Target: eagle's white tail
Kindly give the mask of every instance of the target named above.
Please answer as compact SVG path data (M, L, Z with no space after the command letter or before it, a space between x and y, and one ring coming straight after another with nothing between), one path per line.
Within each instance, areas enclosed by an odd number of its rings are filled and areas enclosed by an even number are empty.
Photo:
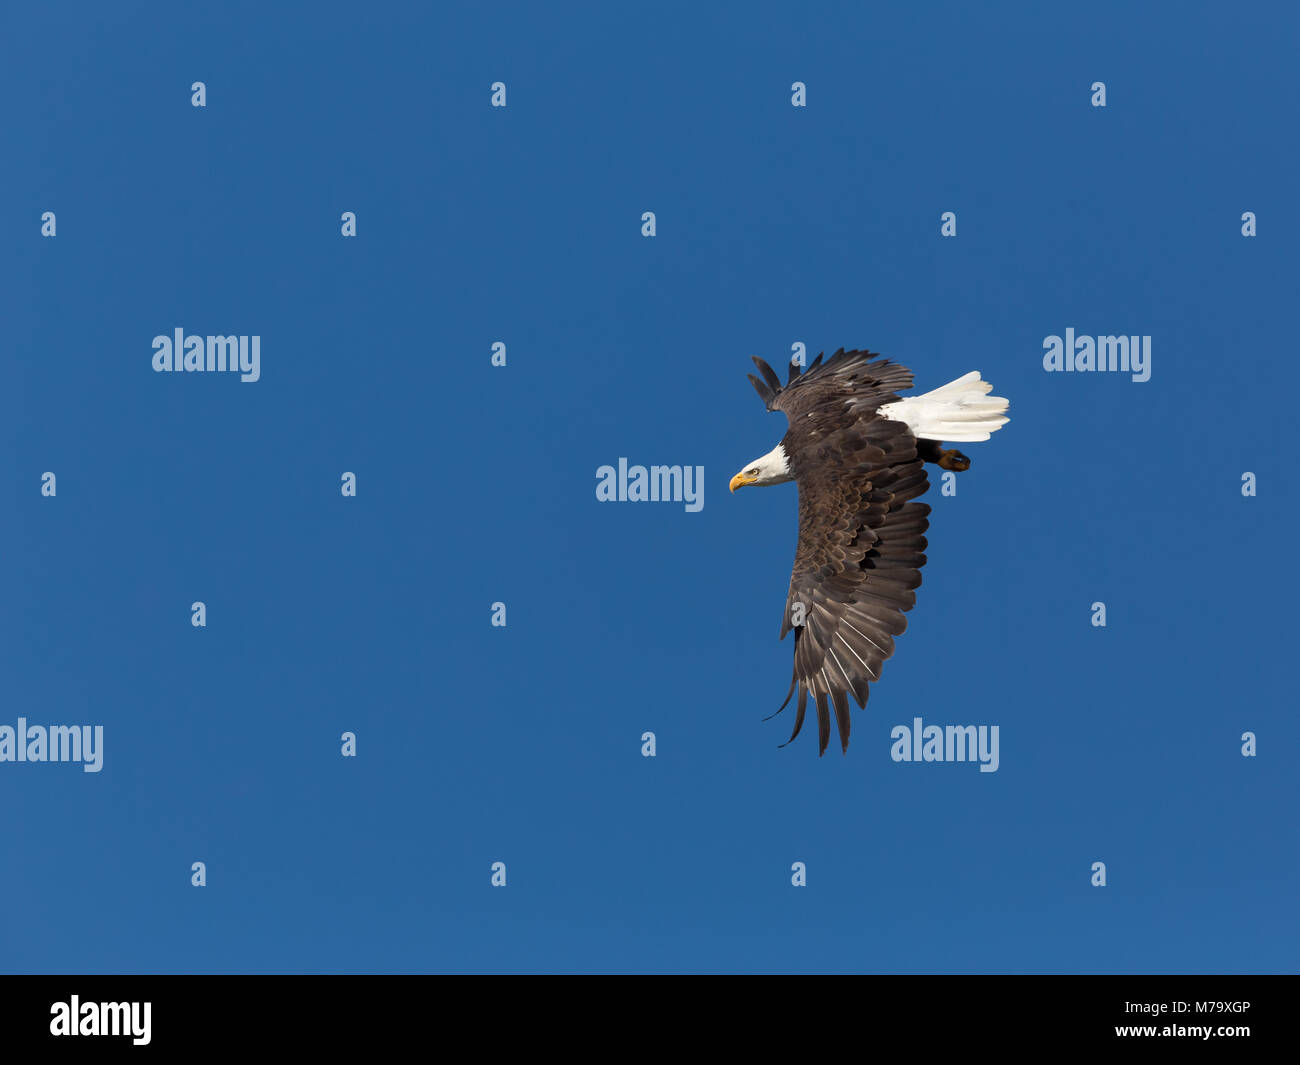
M1010 419L1004 414L1009 405L1007 398L988 395L993 385L980 379L980 371L973 371L926 394L910 397L879 407L879 413L888 418L906 423L916 437L940 441L959 442L983 441Z

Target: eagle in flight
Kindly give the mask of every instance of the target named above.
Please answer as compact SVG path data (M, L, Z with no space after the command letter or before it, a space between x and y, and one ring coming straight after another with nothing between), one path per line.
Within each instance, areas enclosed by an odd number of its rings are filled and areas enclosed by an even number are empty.
M820 353L804 373L792 362L785 386L766 361L753 359L763 378L747 375L770 411L784 411L790 428L775 449L748 464L730 481L730 489L797 481L800 529L780 638L795 630L793 678L781 712L799 689L791 742L802 728L809 692L818 710L819 754L824 754L830 735L829 706L834 709L842 749L846 752L850 733L849 693L865 709L869 683L879 679L882 663L894 653L894 637L904 633L926 558L929 505L915 501L929 488L924 462L932 462L946 470L967 471L971 462L960 451L942 449L941 442L982 442L1006 422L1007 399L988 395L992 388L975 370L933 391L901 399L897 393L913 388L913 372L874 353L841 349L823 364Z

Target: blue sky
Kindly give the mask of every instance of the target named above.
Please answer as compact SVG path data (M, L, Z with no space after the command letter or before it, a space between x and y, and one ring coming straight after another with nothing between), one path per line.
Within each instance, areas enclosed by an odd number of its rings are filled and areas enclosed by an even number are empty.
M6 520L0 528L1 723L102 724L104 767L0 762L7 864L0 886L0 969L25 972L327 972L492 971L1273 972L1296 968L1296 723L1291 680L1294 390L1296 26L1293 11L1169 6L760 5L175 5L9 5L0 17L6 385L0 392ZM971 454L954 498L932 489L929 559L915 609L844 755L817 756L814 729L783 750L791 714L763 724L789 684L791 641L777 642L797 527L794 485L727 493L727 480L785 432L744 380L754 354L781 365L795 344L879 350L912 368L923 390L978 368L1011 403L1011 423ZM175 331L261 336L261 380L151 371L152 338ZM894 763L889 730L918 716L927 723L998 725L1001 766ZM619 460L705 467L704 508L596 501L596 468ZM1043 338L1065 333L1151 335L1152 378L1043 372ZM356 212L358 236L340 236L341 212ZM957 237L940 237L942 212L957 213Z

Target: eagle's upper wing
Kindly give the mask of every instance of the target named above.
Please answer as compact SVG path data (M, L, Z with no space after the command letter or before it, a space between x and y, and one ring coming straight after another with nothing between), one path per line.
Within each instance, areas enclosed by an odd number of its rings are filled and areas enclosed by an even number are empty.
M922 461L917 457L916 440L905 424L876 415L876 407L897 400L895 389L911 388L911 372L869 353L841 351L820 366L821 355L801 377L794 366L785 389L768 366L756 359L765 381L751 377L770 409L786 411L792 425L782 443L799 491L799 536L781 636L795 628L794 676L784 707L799 688L792 741L802 728L809 691L817 705L820 753L824 753L830 736L829 705L834 707L842 747L847 749L850 727L848 693L864 708L870 682L879 678L882 663L893 654L893 638L906 630L905 612L913 606L925 555L929 507L914 500L929 488Z

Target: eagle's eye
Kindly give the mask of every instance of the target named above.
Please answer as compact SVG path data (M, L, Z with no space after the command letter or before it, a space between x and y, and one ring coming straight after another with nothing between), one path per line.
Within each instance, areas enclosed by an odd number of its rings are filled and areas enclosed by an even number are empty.
M757 467L747 470L747 476L758 477L759 471Z

